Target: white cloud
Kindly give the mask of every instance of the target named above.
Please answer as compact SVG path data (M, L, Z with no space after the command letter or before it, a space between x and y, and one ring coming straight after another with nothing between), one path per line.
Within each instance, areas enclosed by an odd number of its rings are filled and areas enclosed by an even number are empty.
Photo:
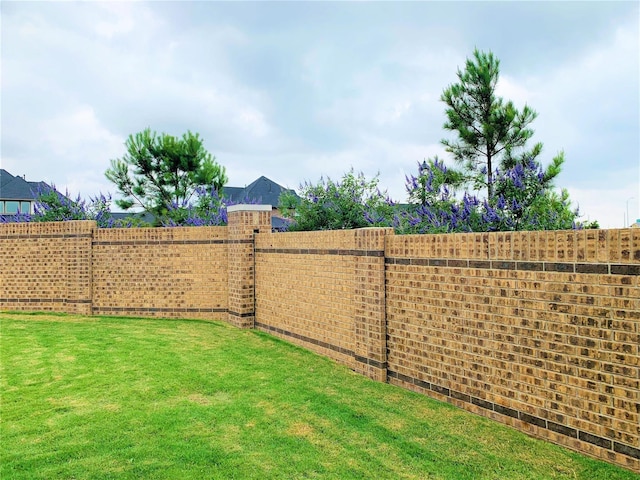
M525 104L530 106L535 103L538 92L535 91L529 88L523 83L518 83L517 79L511 77L502 73L496 86L496 95L503 97L504 99L513 101L514 105L519 108L522 108Z
M323 175L338 179L352 166L370 176L380 171L381 183L397 200L404 200L404 175L415 172L417 161L437 155L447 157L438 141L449 133L443 130L444 105L439 98L443 88L456 80L456 71L477 45L504 55L498 93L522 106L525 102L539 112L534 140L545 143L544 161L563 148L568 159L557 186L568 186L583 210L593 218L626 202L617 196L610 207L601 210L599 201L622 185L633 192L638 176L638 10L620 21L621 6L582 9L579 5L556 6L482 3L461 7L428 2L422 3L271 5L206 2L168 3L8 3L3 4L2 95L2 167L80 190L85 196L110 187L102 177L110 159L123 155L126 135L147 128L178 135L188 130L200 133L209 149L227 169L233 185L246 184L263 174L294 188L304 179L316 180ZM506 43L477 25L477 18L499 18L507 9L515 20L533 14L542 27ZM590 30L566 24L573 8L589 18Z
M640 218L640 190L634 182L630 181L626 184L609 188L602 188L584 189L571 187L567 189L575 205L579 207L584 220L597 220L601 228L622 228L629 225Z
M123 2L110 2L97 5L99 9L110 18L98 21L94 28L97 34L110 39L117 35L122 35L130 32L135 28L135 23L132 4Z
M246 134L253 138L266 137L270 130L270 126L266 123L263 113L249 106L246 106L238 111L234 118L235 125L241 129Z
M622 150L638 152L638 136L627 138L628 145L607 144L607 137L612 129L638 127L639 100L638 95L639 69L638 42L638 23L637 18L618 26L602 43L573 57L549 70L518 78L511 75L503 75L498 90L507 98L512 98L519 104L529 103L540 115L534 125L537 138L544 142L551 153L564 149L567 153L567 170L572 162L583 163L584 154L595 149L600 152ZM623 160L627 166L638 158L637 156Z
M105 179L104 173L109 166L109 160L121 157L125 153L124 138L113 133L101 123L92 107L87 105L80 105L70 110L40 122L35 135L40 144L40 151L47 152L45 158L33 158L29 160L42 164L39 176L31 170L32 180L39 179L55 184L59 190L68 190L73 197L79 194L86 198L96 195L100 192L114 191L113 186Z
M44 143L44 147L56 156L66 158L76 164L80 164L93 161L90 156L99 151L107 157L119 155L124 150L123 143L124 139L112 133L102 125L96 116L92 107L87 105L81 105L69 112L46 120L41 123L38 136Z
M412 107L413 102L409 100L398 100L382 107L382 109L376 113L373 119L374 123L378 126L384 126L398 123L402 117L409 113Z

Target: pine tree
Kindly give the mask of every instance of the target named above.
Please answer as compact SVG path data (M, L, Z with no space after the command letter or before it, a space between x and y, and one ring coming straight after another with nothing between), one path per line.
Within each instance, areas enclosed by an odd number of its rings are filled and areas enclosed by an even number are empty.
M162 219L178 206L187 205L199 187L214 187L219 193L227 180L225 170L205 148L199 135L188 132L179 138L166 134L159 135L147 129L129 137L126 143L127 152L122 158L111 161L111 167L105 173L106 177L116 185L123 198L115 201L117 205L125 210L138 206Z
M475 49L472 59L467 59L464 70L457 69L458 82L446 87L440 99L447 105L445 129L456 134L454 139L443 139L442 143L460 169L448 168L436 159L423 162L419 177L412 176L406 180L409 199L415 207L407 213L405 230L414 232L553 229L581 227L578 210L573 209L566 190L558 195L553 189L553 180L560 174L565 155L560 151L545 169L538 159L544 147L541 142L528 149L527 143L534 134L531 124L538 114L526 104L521 111L495 94L499 78L499 61L491 52L485 53ZM453 195L454 190L465 188L464 197Z
M457 74L459 82L451 85L444 90L441 99L447 106L446 112L447 118L444 128L457 134L457 138L453 140L443 139L442 143L465 172L468 181L472 182L477 190L487 188L487 197L491 200L494 196L493 174L496 167L508 168L507 164L501 164L501 160L513 161L516 150L523 148L534 133L529 126L538 114L527 105L519 112L510 100L506 102L495 93L499 77L499 61L491 52L487 53L481 52L476 49L473 54L473 59L467 59L464 71L458 70ZM541 152L542 145L538 143L530 153Z

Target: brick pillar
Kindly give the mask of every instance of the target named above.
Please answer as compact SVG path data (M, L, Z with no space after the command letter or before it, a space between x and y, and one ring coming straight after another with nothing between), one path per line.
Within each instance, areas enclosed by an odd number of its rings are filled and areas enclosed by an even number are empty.
M97 227L95 221L69 221L63 223L66 230L64 237L64 241L66 245L67 265L67 272L65 308L65 312L83 315L92 315L92 250L93 232Z
M271 219L272 207L268 205L234 205L227 208L228 216L229 241L228 258L229 271L228 276L228 322L240 328L253 328L255 321L255 275L254 236L256 231L260 233L271 232Z
M355 273L355 307L354 332L355 344L354 349L355 371L375 380L383 382L387 382L387 362L385 288L385 236L393 233L393 229L385 228L366 228L356 230L355 246L357 251Z

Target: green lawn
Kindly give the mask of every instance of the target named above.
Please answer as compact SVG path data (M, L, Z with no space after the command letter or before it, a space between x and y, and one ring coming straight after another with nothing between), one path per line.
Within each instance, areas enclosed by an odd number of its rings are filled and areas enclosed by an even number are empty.
M12 314L0 314L0 383L1 398L0 477L4 479L102 479L111 478L230 479L311 478L366 479L430 478L439 479L637 479L638 475L526 436L510 428L391 385L370 381L329 360L256 331L242 331L221 323L163 320Z

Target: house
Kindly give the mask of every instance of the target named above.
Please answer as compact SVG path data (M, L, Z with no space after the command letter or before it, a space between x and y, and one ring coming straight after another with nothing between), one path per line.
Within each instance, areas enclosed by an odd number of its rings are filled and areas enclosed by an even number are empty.
M223 187L223 196L235 203L253 203L263 205L272 205L272 228L275 230L283 230L289 223L282 215L278 208L280 195L285 192L290 192L297 196L294 190L285 188L264 176L262 176L250 184L244 187Z
M0 215L7 216L12 216L21 213L25 213L30 214L34 212L34 205L38 190L45 188L51 188L44 182L34 182L26 181L25 177L14 176L4 169L0 169Z
M223 196L236 203L249 202L256 203L262 205L271 205L276 212L279 204L279 198L282 193L287 192L292 192L295 196L295 191L290 189L285 188L264 176L262 176L250 184L244 187L223 187ZM281 215L278 211L276 215Z

